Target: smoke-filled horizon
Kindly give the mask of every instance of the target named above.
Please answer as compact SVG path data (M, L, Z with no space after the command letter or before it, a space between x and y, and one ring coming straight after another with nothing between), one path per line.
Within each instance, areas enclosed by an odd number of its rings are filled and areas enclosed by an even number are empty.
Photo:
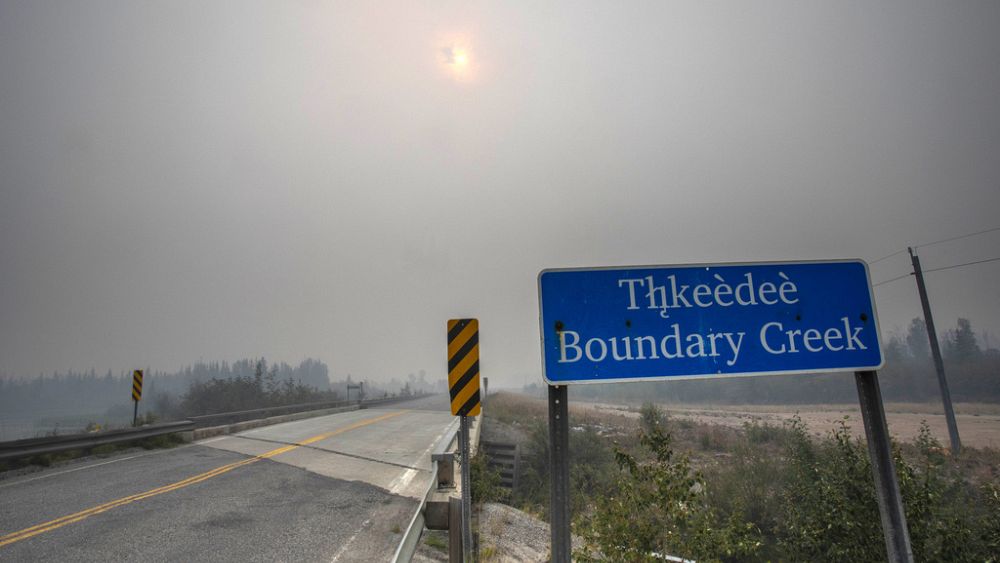
M875 297L883 336L902 329L922 313L905 249L1000 226L1000 34L1000 5L994 2L776 3L756 5L673 2L652 5L555 3L478 4L198 2L0 2L0 374L26 376L70 370L124 371L137 366L172 372L194 363L265 355L271 361L323 360L333 375L385 380L424 370L431 381L446 376L445 329L448 318L479 318L482 374L498 387L531 383L541 372L536 276L544 268L854 258L869 260L875 284ZM996 348L1000 339L1000 261L927 273L927 284L940 336L962 316ZM925 270L1000 257L1000 231L917 248Z

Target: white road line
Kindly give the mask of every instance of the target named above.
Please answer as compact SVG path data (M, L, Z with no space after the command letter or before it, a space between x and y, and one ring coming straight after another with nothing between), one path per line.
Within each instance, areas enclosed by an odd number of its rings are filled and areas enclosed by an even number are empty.
M389 492L393 494L398 494L406 488L417 474L417 470L413 469L407 469L389 485ZM448 427L437 435L431 442L430 446L421 453L409 464L415 466L428 455L443 436Z
M368 519L363 522L359 528L342 546L333 557L331 560L331 563L336 563L340 558L347 550L359 534L364 528L370 524L371 520L372 519Z
M238 436L234 434L232 435L224 435L217 437L209 438L200 440L195 443L198 445L202 445L212 443L223 440L227 438L238 437Z
M408 486L417 473L417 471L413 469L407 469L390 484L389 492L392 494L399 494L404 488Z

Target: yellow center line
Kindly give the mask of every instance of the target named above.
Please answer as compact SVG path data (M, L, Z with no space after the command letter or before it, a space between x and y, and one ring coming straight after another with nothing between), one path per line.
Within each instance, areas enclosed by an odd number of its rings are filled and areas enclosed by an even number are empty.
M400 411L357 422L339 429L325 433L242 460L228 464L200 474L166 485L111 501L3 536L0 536L0 547L44 533L130 503L180 489L226 473L234 469L295 450L300 447L320 441L346 432L404 414L407 411Z

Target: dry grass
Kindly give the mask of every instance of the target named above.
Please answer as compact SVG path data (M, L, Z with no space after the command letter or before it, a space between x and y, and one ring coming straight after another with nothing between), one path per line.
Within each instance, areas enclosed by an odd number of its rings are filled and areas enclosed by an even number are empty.
M738 429L749 423L781 425L798 416L814 434L825 435L846 417L856 436L864 436L864 429L860 411L857 405L841 404L815 405L689 405L663 404L661 406L672 418L686 420L696 423ZM910 442L917 437L921 423L926 421L935 437L946 445L949 441L946 421L940 404L918 403L890 403L885 406L890 433L899 441ZM1000 405L980 403L957 403L955 407L957 424L964 447L1000 449ZM579 403L570 413L588 409L600 413L620 413L625 416L638 417L638 406L601 403Z

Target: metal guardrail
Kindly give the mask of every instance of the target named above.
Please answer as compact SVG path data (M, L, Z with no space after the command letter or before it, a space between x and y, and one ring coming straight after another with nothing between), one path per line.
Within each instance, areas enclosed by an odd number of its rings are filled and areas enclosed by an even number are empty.
M0 461L37 456L81 449L89 449L99 446L124 443L169 434L194 430L196 426L193 421L179 421L130 429L118 430L96 433L78 434L24 439L0 443Z
M271 407L241 411L237 411L195 416L188 418L199 428L236 423L251 420L267 418L289 414L353 405L358 402L338 401L308 403L275 407Z
M432 466L430 483L408 526L392 559L392 563L402 563L411 561L416 551L425 523L424 512L428 498L438 487L438 463L432 455ZM441 454L452 448L455 442L459 428L459 420L456 418L434 448L433 454Z
M187 420L128 429L114 430L96 433L74 434L0 442L0 461L92 448L103 445L118 444L163 435L196 430L194 429L241 422L309 411L355 405L358 401L328 401L213 414L191 417ZM363 409L420 398L426 395L387 398L360 402Z
M333 401L306 403L265 408L212 414L189 417L191 421L195 422L198 428L237 423L252 420L303 412L348 406L359 405L358 401L339 400ZM412 395L412 396L375 399L360 402L361 408L368 408L421 398L428 395Z

